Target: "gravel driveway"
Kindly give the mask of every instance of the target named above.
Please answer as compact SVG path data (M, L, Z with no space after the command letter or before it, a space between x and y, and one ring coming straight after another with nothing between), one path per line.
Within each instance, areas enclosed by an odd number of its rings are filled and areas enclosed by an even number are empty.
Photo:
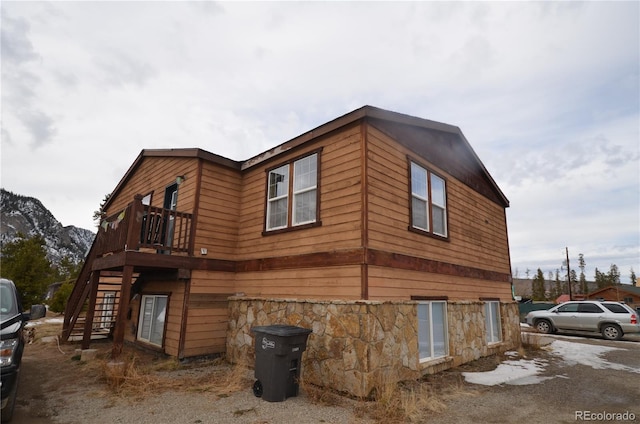
M411 405L401 404L399 408L413 408L417 410L406 414L411 420L402 421L397 414L385 417L375 413L376 403L354 400L330 394L322 400L304 387L299 396L274 404L252 396L252 371L246 371L239 391L220 391L204 384L215 378L209 375L216 367L194 364L184 369L161 370L156 373L164 379L165 385L155 386L142 379L134 391L115 393L99 375L104 375L104 361L85 362L72 359L75 346L37 341L25 349L21 381L13 424L154 423L232 423L236 424L329 423L421 422L426 423L576 423L576 414L581 412L583 417L598 418L597 414L607 413L602 418L620 418L623 412L640 423L640 337L618 342L605 341L598 338L555 336L551 347L523 351L501 358L486 358L428 378L426 383L431 389L426 396L439 400L438 408L420 409L424 404L414 399ZM492 385L472 384L465 380L465 375L490 376L511 362L517 369L522 364L534 365L536 375ZM570 352L587 353L577 360ZM98 348L107 351L110 345L106 344ZM589 422L615 422L611 420L594 420ZM168 388L166 381L176 386Z
M554 341L540 358L543 362L542 370L537 376L537 383L519 385L503 384L485 387L477 397L455 400L449 403L446 413L426 421L439 424L468 423L574 423L583 421L594 422L640 422L640 336L626 337L624 341L606 341L596 337L562 335L553 337ZM572 346L573 355L566 350L566 346ZM601 350L605 352L596 355Z

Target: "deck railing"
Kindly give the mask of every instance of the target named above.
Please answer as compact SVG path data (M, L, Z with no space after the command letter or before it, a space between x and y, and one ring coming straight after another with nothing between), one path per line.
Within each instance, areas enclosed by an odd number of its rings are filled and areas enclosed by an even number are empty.
M192 255L191 241L193 218L192 214L150 206L142 204L142 195L136 195L133 202L126 206L123 210L108 217L102 221L90 250L86 258L66 307L63 330L63 339L68 338L89 295L91 270L93 261L98 258L107 254L113 254L129 250L144 250L148 249L157 254L185 253Z
M115 253L127 250L154 249L159 253L169 254L173 252L190 253L190 245L192 225L192 214L142 204L140 196L136 196L133 202L121 211L108 217L101 223L96 240L98 244L96 251L98 257L108 253Z

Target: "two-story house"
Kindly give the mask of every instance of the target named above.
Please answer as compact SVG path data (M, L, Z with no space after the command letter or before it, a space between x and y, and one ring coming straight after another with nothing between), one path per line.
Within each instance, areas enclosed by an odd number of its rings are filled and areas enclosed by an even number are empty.
M246 161L234 161L197 148L143 150L116 186L104 208L106 215L66 309L63 337L81 334L84 348L89 347L92 334L107 332L113 337L115 356L127 341L180 358L226 353L230 362L253 356L251 326L284 323L311 328L302 375L312 382L366 397L380 378L412 378L519 346L520 337L517 305L513 302L506 216L507 200L458 127L367 106L335 119Z

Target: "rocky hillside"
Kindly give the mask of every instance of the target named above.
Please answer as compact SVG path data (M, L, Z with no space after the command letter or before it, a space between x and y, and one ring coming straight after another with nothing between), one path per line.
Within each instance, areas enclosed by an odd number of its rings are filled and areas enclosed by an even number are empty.
M39 200L34 198L18 195L0 188L0 240L2 244L13 241L19 232L27 236L41 235L45 239L48 258L54 264L59 262L63 257L68 256L77 262L83 260L93 241L95 234L91 231L73 226L63 226Z

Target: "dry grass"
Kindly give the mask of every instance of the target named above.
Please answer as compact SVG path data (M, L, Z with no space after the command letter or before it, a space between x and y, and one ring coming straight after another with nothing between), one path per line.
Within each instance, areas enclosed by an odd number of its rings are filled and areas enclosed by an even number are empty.
M377 385L373 401L362 406L366 408L366 415L378 422L391 423L412 423L422 421L425 415L443 412L446 408L446 400L471 393L461 384L438 387L428 382L423 381L412 383L384 383Z
M123 351L118 360L118 364L114 364L111 358L112 342L94 342L91 347L97 350L96 359L81 362L80 356L73 352L80 346L66 344L62 345L57 343L53 346L40 343L43 337L58 337L61 331L62 323L44 322L35 326L34 340L32 349L55 352L52 357L59 357L61 361L60 366L70 367L78 379L84 378L95 381L95 377L99 376L101 382L106 385L102 395L110 395L138 400L163 391L207 392L222 398L241 390L249 390L253 381L250 377L249 367L245 364L230 365L222 358L211 359L182 363L177 359L142 351L134 347L124 346Z
M92 345L99 350L96 361L73 361L74 371L87 376L100 375L107 388L103 394L137 400L166 390L202 393L208 393L218 397L225 397L242 390L250 390L253 380L247 363L231 365L221 358L184 364L174 358L162 357L125 346L120 358L121 366L110 365L111 343ZM487 371L495 368L504 357L494 356L447 371L428 376L419 381L389 384L395 379L381 377L371 398L354 401L334 391L300 381L300 389L312 403L328 406L343 406L353 402L355 416L387 424L424 422L424 417L445 411L450 400L464 396L476 396L478 391L465 384L461 371ZM45 324L37 326L37 340L48 335L54 336L59 334L61 324ZM521 357L535 356L541 350L533 346L525 346L517 350ZM235 416L255 414L253 408L236 410ZM71 358L68 353L64 358Z
M236 392L250 388L253 381L249 376L250 374L249 368L246 363L239 363L232 365L219 365L215 367L215 371L208 375L194 379L190 382L189 391L211 392L220 397L224 397Z
M220 359L199 362L195 365L181 365L177 359L167 359L151 361L147 358L141 360L137 351L123 357L119 363L115 365L110 359L100 360L102 374L107 385L113 394L123 397L141 399L149 395L168 390L176 391L201 392L211 393L219 397L224 397L241 390L248 389L252 381L248 376L248 367L244 364L229 365Z
M343 404L344 397L331 390L308 383L303 380L299 384L300 391L304 392L307 397L312 403L327 406L338 406Z
M388 424L403 423L415 423L424 422L424 417L445 411L450 400L463 396L476 396L477 393L465 385L463 378L458 372L452 373L440 373L419 381L396 383L389 383L393 378L380 378L370 398L366 399L359 399L354 402L354 413L356 417L371 419L376 422ZM349 399L331 390L313 385L302 381L300 387L307 397L312 403L330 406L344 406Z

